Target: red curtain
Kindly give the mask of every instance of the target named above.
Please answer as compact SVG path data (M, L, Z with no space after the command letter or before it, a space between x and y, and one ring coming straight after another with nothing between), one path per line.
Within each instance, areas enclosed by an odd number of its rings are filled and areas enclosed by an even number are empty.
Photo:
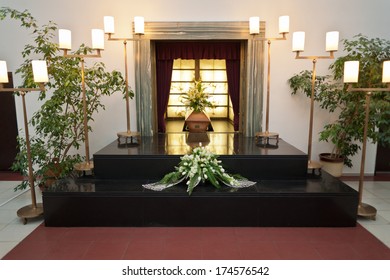
M160 60L156 63L157 95L157 105L158 127L158 132L165 132L166 130L165 118L164 116L167 108L169 97L171 81L173 65L173 58L168 60Z
M233 109L235 115L234 120L234 129L238 131L239 125L239 110L240 66L240 49L241 43L238 41L212 41L156 41L156 63L157 77L158 128L158 132L165 132L165 123L164 116L168 103L171 78L172 74L173 60L176 59L225 59L226 61L228 84L228 90L232 101Z
M239 118L240 98L239 94L240 84L240 61L238 60L226 60L228 87L229 94L231 99L234 115L234 130L237 131L239 130Z

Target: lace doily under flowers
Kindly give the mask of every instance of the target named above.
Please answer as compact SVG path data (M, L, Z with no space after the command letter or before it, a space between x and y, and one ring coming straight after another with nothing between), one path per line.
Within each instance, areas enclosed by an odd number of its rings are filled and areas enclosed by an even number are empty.
M217 159L218 156L210 152L204 147L200 146L193 149L192 153L181 157L181 162L175 167L176 171L166 174L159 182L143 185L144 188L156 191L161 191L167 188L171 187L186 180L187 190L190 196L196 186L201 182L209 181L214 186L219 189L221 187L220 182L227 186L234 188L241 188L253 186L257 182L250 181L243 177L237 174L233 175L226 173L224 169L221 165L221 161Z

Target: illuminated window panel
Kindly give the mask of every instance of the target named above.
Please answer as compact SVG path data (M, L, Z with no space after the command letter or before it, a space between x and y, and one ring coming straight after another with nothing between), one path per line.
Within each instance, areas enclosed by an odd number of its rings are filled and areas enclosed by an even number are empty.
M176 82L177 81L192 81L195 77L195 70L173 70L172 73L172 81Z
M213 95L210 99L213 104L218 107L219 106L226 106L226 108L229 104L228 97L227 95Z
M211 81L218 82L223 82L227 81L227 77L226 70L200 70L200 76L202 81L207 81L207 82Z
M226 69L226 61L224 60L217 60L209 59L211 60L205 59L201 60L200 61L200 69Z
M180 94L187 91L193 85L192 81L196 78L200 78L204 83L206 90L206 92L210 94L210 101L217 107L211 109L209 108L205 111L209 114L210 118L226 118L233 119L232 110L228 108L231 107L231 102L228 93L228 89L226 69L226 60L214 60L210 59L204 60L192 60L174 59L172 78L170 93L166 115L169 118L183 118L187 112L181 101Z
M168 105L168 106L183 105L181 102L181 95L175 95L171 94L169 98Z
M213 83L212 93L215 94L224 94L226 95L228 91L228 84L226 83Z
M188 91L188 90L192 85L192 83L184 82L171 82L171 86L170 91L171 95L172 93L176 94L180 94L184 92Z
M217 107L215 108L208 108L205 110L207 114L208 114L210 118L226 118L227 116L227 107Z
M184 118L186 113L186 108L182 105L180 106L168 106L167 108L166 117L169 118Z
M191 59L175 59L173 65L173 69L195 69L195 60Z
M228 86L227 82L203 82L203 84L205 88L205 92L210 94L212 95L216 94L221 95L227 95L228 91Z

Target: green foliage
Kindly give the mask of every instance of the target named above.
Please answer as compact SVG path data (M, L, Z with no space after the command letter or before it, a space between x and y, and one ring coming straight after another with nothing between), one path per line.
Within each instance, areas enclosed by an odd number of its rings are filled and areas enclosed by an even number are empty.
M387 86L382 83L382 67L383 61L390 59L390 41L388 40L377 38L370 39L363 35L359 34L352 40L343 40L344 49L348 54L337 59L330 67L333 73L334 79L342 79L343 75L344 62L351 60L360 60L359 79L359 83L353 87L366 88L382 88ZM374 142L380 141L384 145L390 146L390 92L386 91L382 92L376 92L371 96L369 126L368 137ZM356 115L356 119L350 122L357 124L363 124L364 120L365 98L365 94L361 92L350 92L344 101L349 104L345 114ZM357 140L362 141L363 127L362 125L358 132ZM343 113L342 118L346 117Z
M358 34L351 40L343 39L344 51L348 54L338 58L328 67L332 71L332 75L322 76L316 76L315 91L315 99L321 108L329 111L338 113L338 118L334 123L326 124L320 134L320 140L330 142L334 144L334 148L332 154L336 157L343 156L345 165L351 167L352 163L350 157L356 154L360 148L358 143L363 141L363 133L365 113L365 92L348 92L347 87L342 81L345 61L360 60L360 66L359 83L355 86L361 88L386 87L381 83L382 75L382 61L390 59L390 41L382 39L369 39L365 36ZM374 142L379 141L386 145L390 145L390 92L376 92L371 97L369 122L368 131L368 138ZM290 87L293 90L292 95L301 92L310 97L312 73L311 71L303 71L288 80Z
M25 60L16 72L21 75L23 82L23 87L36 87L33 78L31 66L31 57L45 59L48 66L49 81L45 86L47 92L40 92L38 99L43 102L42 107L33 115L30 121L34 128L36 136L31 139L31 148L35 169L34 173L37 180L44 180L47 169L54 158L58 159L61 171L58 176L62 177L72 172L74 163L79 162L83 159L78 155L69 155L71 148L78 149L84 140L83 123L83 113L80 58L70 58L62 56L57 43L52 42L58 27L53 22L40 26L32 15L28 11L21 12L8 8L0 8L0 21L8 17L20 21L21 26L32 31L33 43L25 45L22 55ZM118 91L125 95L125 82L120 72L116 71L107 72L105 66L101 61L90 66L85 63L85 82L87 106L87 117L89 122L93 121L93 115L100 110L105 109L104 105L101 101L101 96L108 96ZM23 174L27 174L27 162L25 144L23 139L19 138L20 151L12 168L19 171ZM92 49L82 44L74 54L90 54ZM129 94L131 98L134 94L130 89ZM20 188L28 186L24 183Z
M54 180L68 176L72 173L74 164L81 161L80 155L69 155L55 166L54 173L53 170L53 159L57 159L52 155L52 150L48 149L46 144L43 140L36 136L30 137L30 147L32 163L37 168L33 168L33 174L35 181L38 185L45 185L47 180ZM21 137L17 137L18 144L20 151L17 155L11 169L18 172L26 178L28 177L28 167L26 143L25 138ZM19 189L21 190L27 188L29 183L28 181L23 181L15 187L15 191Z
M193 80L193 86L190 87L187 92L182 94L181 97L181 101L186 107L191 109L196 112L203 112L207 107L212 108L216 107L208 100L210 96L208 92L207 94L206 87L203 85L201 80Z

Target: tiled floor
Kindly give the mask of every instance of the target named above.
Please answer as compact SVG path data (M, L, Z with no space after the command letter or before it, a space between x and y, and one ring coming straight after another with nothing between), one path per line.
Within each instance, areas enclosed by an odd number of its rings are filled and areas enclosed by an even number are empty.
M0 258L2 258L39 226L39 231L29 236L23 243L22 251L14 250L6 258L45 259L201 259L390 259L390 251L384 248L383 244L362 228L365 228L390 248L390 182L380 181L365 181L364 201L378 208L378 213L376 221L359 219L359 225L354 228L45 228L42 224L42 219L30 220L24 226L16 215L17 209L31 203L30 192L14 192L13 188L17 182L0 181ZM352 187L357 188L358 183L354 181L347 181ZM39 203L41 191L37 190Z
M0 181L0 257L4 256L9 251L14 247L29 234L39 225L42 223L42 217L35 220L30 220L25 226L17 216L17 210L27 205L31 204L31 196L29 191L20 191L14 192L13 188L17 185L18 181ZM41 202L40 190L37 190L37 200Z
M378 211L377 216L375 221L370 220L366 219L359 219L359 223L389 247L390 247L390 181L365 181L364 183L363 202L371 205L375 207ZM347 181L346 183L352 187L358 190L358 182L354 181Z

